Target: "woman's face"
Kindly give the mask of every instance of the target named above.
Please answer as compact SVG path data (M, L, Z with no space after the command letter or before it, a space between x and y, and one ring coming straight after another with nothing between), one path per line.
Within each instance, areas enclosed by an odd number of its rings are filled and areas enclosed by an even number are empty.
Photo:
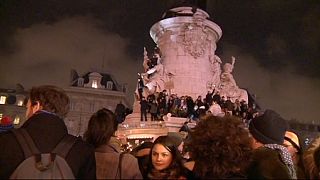
M153 148L151 154L152 152L152 161L153 167L157 170L163 170L167 168L168 168L172 161L172 155L163 145L159 144L155 144Z

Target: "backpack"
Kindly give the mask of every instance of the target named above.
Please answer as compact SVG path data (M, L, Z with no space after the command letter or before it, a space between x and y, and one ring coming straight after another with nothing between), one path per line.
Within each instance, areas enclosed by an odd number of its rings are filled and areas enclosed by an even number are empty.
M70 167L65 160L66 156L77 139L72 136L67 135L50 153L41 153L35 145L35 144L28 132L24 129L14 129L12 131L16 137L20 145L23 150L25 158L18 166L10 177L10 179L76 179Z

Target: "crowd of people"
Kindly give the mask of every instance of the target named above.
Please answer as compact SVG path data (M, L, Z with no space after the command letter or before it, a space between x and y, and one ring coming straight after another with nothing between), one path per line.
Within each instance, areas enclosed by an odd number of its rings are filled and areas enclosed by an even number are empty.
M151 115L151 121L162 120L164 115L170 113L172 117L177 117L188 118L196 121L207 114L220 115L220 116L227 115L231 115L239 117L246 123L254 117L258 113L258 109L254 103L250 104L244 100L236 99L233 103L229 97L220 96L219 91L214 89L208 92L205 97L199 96L195 100L190 96L179 96L175 94L168 95L166 89L161 92L150 95L147 98L143 97L140 99L141 121L147 121L147 114L150 113Z
M199 114L197 125L189 131L186 137L175 136L171 134L160 136L152 142L146 142L137 147L130 153L123 153L120 149L121 145L115 134L118 123L115 113L105 108L99 110L93 114L88 122L88 126L83 138L69 135L63 120L69 110L69 98L63 90L54 86L40 86L31 88L26 113L27 120L21 128L0 132L0 179L12 178L37 179L53 178L98 179L301 179L319 179L320 157L320 138L316 139L307 149L302 149L299 142L299 136L289 128L287 122L279 114L272 110L267 110L253 117L248 128L236 112L229 115ZM63 157L73 176L57 176L56 172L62 173L60 168L52 163L61 159L57 158L58 154L52 153L62 141L67 138L72 142L70 149ZM18 135L20 131L28 135L27 144L31 141L38 150L36 154L27 155L24 145L20 141ZM38 169L24 175L21 164L30 156L35 156L27 163L34 163L35 166L28 166L23 168ZM50 154L51 160L46 166L39 155ZM195 106L199 106L195 100Z

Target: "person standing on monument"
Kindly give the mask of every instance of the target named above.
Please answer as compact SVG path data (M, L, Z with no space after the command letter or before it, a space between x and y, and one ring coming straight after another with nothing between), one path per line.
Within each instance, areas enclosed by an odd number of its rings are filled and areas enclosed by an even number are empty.
M114 112L116 116L117 121L118 123L122 123L125 119L126 114L125 112L126 108L122 103L120 100L119 104L116 105L115 112Z
M157 100L152 99L149 103L150 111L149 109L151 116L151 121L156 121L157 119L158 105L156 101Z
M147 120L147 114L149 107L147 100L146 101L145 97L142 96L140 103L140 110L141 114L140 112L141 116L141 123L143 120L143 118L146 122Z
M145 86L143 80L142 76L139 72L138 75L139 76L138 79L138 93L139 97L138 97L140 101L142 98L143 94L143 90Z
M206 98L206 101L210 107L212 105L213 99L214 90L211 92L209 89L208 91L205 98Z

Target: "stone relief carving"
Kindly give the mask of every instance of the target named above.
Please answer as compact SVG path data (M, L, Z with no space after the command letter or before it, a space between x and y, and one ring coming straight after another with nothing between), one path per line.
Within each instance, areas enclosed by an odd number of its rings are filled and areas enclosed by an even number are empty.
M186 51L195 58L196 58L200 57L204 55L206 50L206 43L207 37L208 35L206 34L203 26L198 26L200 25L194 24L189 23L185 25L184 30L184 36L183 43L185 52Z

